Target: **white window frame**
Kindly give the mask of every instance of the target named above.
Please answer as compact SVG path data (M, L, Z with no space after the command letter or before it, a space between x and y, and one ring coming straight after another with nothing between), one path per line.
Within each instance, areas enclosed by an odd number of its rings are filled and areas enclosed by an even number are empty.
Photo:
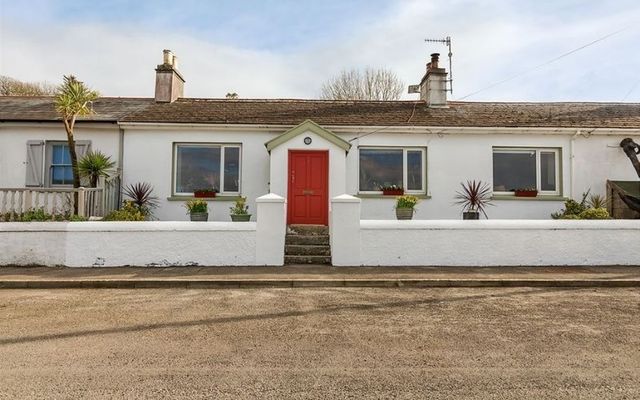
M514 153L535 152L536 162L536 190L538 191L538 195L549 196L558 196L562 194L561 187L561 148L531 147L493 147L492 156L497 153ZM541 153L554 153L555 167L555 173L556 191L551 191L547 190L545 191L541 190ZM515 193L511 191L494 191L493 193L497 195L515 196ZM493 175L493 156L492 158L492 173ZM494 177L492 176L492 188L493 186Z
M220 148L220 185L219 192L215 195L228 196L239 196L242 192L242 145L238 143L212 143L190 142L175 142L173 145L173 157L172 180L172 191L174 196L178 196L193 197L194 193L192 192L177 192L177 158L178 148L182 146L195 147ZM224 191L224 183L225 175L224 171L225 155L225 148L239 148L239 169L238 174L239 178L238 187L238 191Z
M358 149L357 164L357 174L358 194L377 194L382 195L383 191L366 191L360 190L360 149L371 150L403 150L403 188L405 194L424 195L427 191L427 159L426 155L427 151L426 147L412 146L360 146ZM422 154L422 190L407 190L407 178L408 174L407 153L409 151L420 151Z

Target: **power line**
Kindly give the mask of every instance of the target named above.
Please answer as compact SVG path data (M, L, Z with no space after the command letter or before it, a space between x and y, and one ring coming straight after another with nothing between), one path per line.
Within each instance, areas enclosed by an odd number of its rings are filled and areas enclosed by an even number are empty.
M565 53L561 55L516 74L504 79L489 85L476 91L459 98L456 100L462 100L477 94L481 92L499 85L517 78L529 73L539 68L546 66L570 55L590 46L607 39L608 38L624 31L632 26L628 26L621 29L606 35L588 43Z
M636 88L640 83L640 79L638 79L631 87L629 90L622 99L621 102L624 102L628 97Z

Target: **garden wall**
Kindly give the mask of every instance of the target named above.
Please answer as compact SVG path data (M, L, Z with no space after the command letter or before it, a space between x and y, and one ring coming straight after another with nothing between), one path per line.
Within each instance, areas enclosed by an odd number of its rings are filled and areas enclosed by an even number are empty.
M334 265L401 266L514 266L589 265L637 265L640 259L640 221L624 220L487 220L473 221L451 220L416 220L408 221L376 220L360 220L360 204L359 199L344 195L333 199L332 225L332 261Z
M258 222L180 222L160 221L138 222L62 222L0 223L0 265L35 265L76 267L129 266L189 266L282 265L284 257L285 213L284 198L274 195L266 195L257 200Z

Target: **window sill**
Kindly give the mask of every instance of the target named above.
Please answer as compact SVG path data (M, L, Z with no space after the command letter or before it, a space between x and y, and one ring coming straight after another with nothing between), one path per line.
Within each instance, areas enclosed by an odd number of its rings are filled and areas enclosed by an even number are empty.
M228 201L230 202L238 200L242 196L232 195L226 195L224 196L218 196L210 198L198 198L191 196L173 196L167 197L167 201L186 201L193 200L197 199L207 201Z
M371 194L357 194L353 196L363 199L391 199L395 200L395 198L399 196L393 195ZM416 197L420 199L430 199L431 197L430 195L405 193L404 195L411 195Z
M562 196L548 195L539 195L535 197L517 197L513 195L495 195L491 197L492 200L527 201L560 201L564 202L565 201L570 199Z

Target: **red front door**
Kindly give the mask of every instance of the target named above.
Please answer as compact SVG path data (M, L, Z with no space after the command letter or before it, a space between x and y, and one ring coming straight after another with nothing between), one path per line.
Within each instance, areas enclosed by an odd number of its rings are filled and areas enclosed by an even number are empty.
M328 225L328 151L300 151L290 150L288 164L288 203L287 218L288 224L311 224Z

